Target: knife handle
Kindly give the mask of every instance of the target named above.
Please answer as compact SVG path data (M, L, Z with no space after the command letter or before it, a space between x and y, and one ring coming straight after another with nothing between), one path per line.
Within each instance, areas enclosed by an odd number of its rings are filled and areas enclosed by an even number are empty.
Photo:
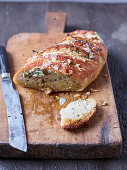
M1 74L2 79L5 78L10 78L9 68L8 59L7 53L5 47L1 46L0 47L0 60Z

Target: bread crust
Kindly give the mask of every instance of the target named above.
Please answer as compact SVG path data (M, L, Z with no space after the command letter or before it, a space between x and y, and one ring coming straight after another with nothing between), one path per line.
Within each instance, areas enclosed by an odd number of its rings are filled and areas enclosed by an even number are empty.
M107 49L103 42L103 40L98 36L96 32L84 30L76 30L68 35L58 44L51 47L45 49L37 53L27 61L23 68L17 72L14 76L13 81L18 85L20 85L24 87L29 87L24 83L19 80L23 79L23 75L26 71L27 72L29 73L32 69L36 68L40 68L43 70L47 70L56 72L64 75L67 76L71 75L75 82L80 83L80 89L78 85L76 90L75 88L75 91L81 91L86 87L93 81L94 81L99 74L106 61L107 57ZM35 88L40 90L45 91L46 88L39 88ZM57 91L57 90L46 87L52 91ZM71 88L66 91L74 91ZM62 89L58 90L62 92ZM27 78L30 79L30 77Z
M92 115L88 118L87 119L83 118L85 119L82 118L81 120L77 120L70 122L72 121L67 120L67 122L63 125L62 126L63 129L74 129L82 127L85 127L86 122L87 122L92 119L92 117L95 115L96 111L96 107L91 114Z

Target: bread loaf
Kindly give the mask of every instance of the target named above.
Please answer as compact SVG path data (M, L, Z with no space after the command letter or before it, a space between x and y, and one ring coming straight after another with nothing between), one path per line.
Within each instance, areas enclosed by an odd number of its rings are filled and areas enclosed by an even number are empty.
M66 36L63 40L51 47L43 50L34 54L26 63L23 68L17 72L14 76L13 80L17 85L21 85L23 87L27 87L36 89L44 91L47 93L49 93L53 91L57 92L58 91L81 91L91 83L97 77L100 72L106 61L107 55L107 49L103 41L96 32L83 30L76 30Z
M61 127L65 129L73 128L77 128L84 125L86 121L87 122L90 118L92 118L96 111L96 101L92 98L87 99L83 100L79 99L76 101L74 101L70 103L65 107L67 108L62 108L60 112L61 116Z

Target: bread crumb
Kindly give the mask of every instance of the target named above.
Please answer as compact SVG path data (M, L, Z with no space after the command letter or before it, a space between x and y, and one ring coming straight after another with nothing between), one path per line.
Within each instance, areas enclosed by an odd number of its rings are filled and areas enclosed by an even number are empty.
M74 97L80 97L82 95L78 94L75 94Z
M103 77L107 78L108 75L106 74L102 74Z
M22 54L21 52L20 57L24 56L23 52Z
M102 100L99 101L100 106L106 106L107 104L107 102Z
M47 95L51 93L52 91L53 90L49 88L45 88L44 91Z
M87 96L86 95L82 95L81 98L83 100L87 98Z
M89 90L87 93L86 91L86 96L90 96L91 94Z
M64 98L60 98L60 105L63 105L66 101L66 99Z
M52 102L56 101L56 98L54 96L50 96L49 99L50 102Z
M90 89L91 92L98 92L100 90L94 89Z
M58 96L56 96L56 98L58 101L60 97Z

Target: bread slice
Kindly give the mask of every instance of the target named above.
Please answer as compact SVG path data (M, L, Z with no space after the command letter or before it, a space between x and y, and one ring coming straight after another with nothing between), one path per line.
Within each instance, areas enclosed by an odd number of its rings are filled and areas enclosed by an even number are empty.
M76 128L77 128L84 125L84 123L91 119L92 118L96 111L96 103L95 99L91 98L89 98L84 100L80 99L79 99L68 104L67 107L61 109L60 113L61 115L61 127L65 129Z
M13 80L16 84L25 87L37 89L45 92L46 93L51 93L52 91L56 92L63 91L81 91L91 83L99 74L106 61L107 57L107 49L102 40L96 32L83 30L76 30L68 35L58 44L51 47L45 49L33 55L26 63L23 68L22 68L14 75Z

